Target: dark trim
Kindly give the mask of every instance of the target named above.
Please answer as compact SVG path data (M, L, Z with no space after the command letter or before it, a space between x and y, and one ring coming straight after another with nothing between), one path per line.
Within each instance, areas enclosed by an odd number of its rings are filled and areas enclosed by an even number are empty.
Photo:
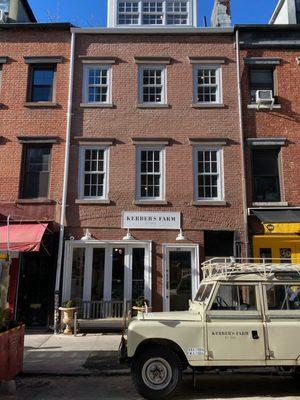
M8 57L6 56L1 56L0 59L0 64L4 64L8 63Z
M30 23L32 22L26 23L27 22L23 23L12 23L0 24L0 31L2 30L25 29L46 29L61 30L65 30L70 31L71 28L75 26L69 23Z
M31 22L36 23L37 21L37 20L27 0L21 0L21 2Z
M135 56L134 59L135 63L138 64L164 64L166 65L171 63L171 57L167 56Z
M27 64L53 64L62 63L63 59L63 57L61 56L24 56L24 62Z
M189 137L188 140L190 145L217 145L224 146L228 145L230 139L226 138L207 137Z
M54 144L58 143L59 139L59 137L55 136L18 136L17 138L19 142L19 143L24 144Z
M272 65L270 66L276 65L280 65L281 63L281 58L277 57L251 57L247 58L244 58L244 64L247 65L264 65L262 66L268 65Z
M253 146L285 146L287 142L287 138L279 138L273 137L275 138L250 138L246 139L248 145Z
M170 145L172 139L171 138L153 137L132 137L131 139L133 144L136 145L152 145L150 144L157 145Z
M108 138L96 136L97 137L89 137L75 136L74 139L80 143L81 142L87 145L96 143L102 145L114 145L116 141L116 139L114 138Z

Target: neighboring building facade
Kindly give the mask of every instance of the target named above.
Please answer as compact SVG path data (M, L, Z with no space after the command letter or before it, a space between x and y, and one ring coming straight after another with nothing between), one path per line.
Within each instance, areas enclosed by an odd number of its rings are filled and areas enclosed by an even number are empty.
M0 167L1 173L0 214L0 251L11 250L12 261L10 276L9 304L17 319L26 322L27 326L46 326L53 311L54 285L58 236L57 222L59 222L64 162L67 102L69 78L70 36L70 24L12 24L8 23L1 25L0 40L0 109L1 118Z
M298 0L278 0L278 3L271 18L269 23L278 25L283 24L296 24L300 23L300 1Z
M142 297L150 301L155 310L179 310L188 307L188 300L196 294L200 278L200 264L206 257L239 255L244 252L243 204L241 190L242 176L235 51L233 29L156 28L152 30L141 28L113 29L74 29L76 36L72 133L66 233L64 268L63 281L63 300L108 301L121 302L125 299L134 303Z
M300 47L300 25L279 26L274 24L264 26L242 26L238 27L240 34L243 98L244 131L247 160L248 199L249 215L249 234L252 239L252 248L254 257L269 259L287 259L293 262L300 262L300 165L299 161L300 143L300 128L298 115L300 111L299 92L298 80L300 71L299 51ZM267 100L257 101L257 91L262 91L265 96L271 91L271 101Z
M0 0L0 24L7 23L28 23L33 22L31 23L37 22L35 17L29 4L27 0Z

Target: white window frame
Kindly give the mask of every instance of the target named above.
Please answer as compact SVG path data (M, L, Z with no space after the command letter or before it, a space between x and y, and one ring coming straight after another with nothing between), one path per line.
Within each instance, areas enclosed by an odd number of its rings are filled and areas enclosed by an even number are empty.
M108 193L109 189L108 186L109 164L109 148L101 146L93 145L84 145L80 147L79 165L79 169L78 190L79 198L85 200L108 200ZM104 173L103 192L103 196L84 196L84 180L85 172L84 174L85 162L85 150L104 150Z
M84 103L93 104L111 104L112 102L112 67L111 65L103 64L84 64L83 69L84 67L83 76L83 101ZM107 95L107 100L104 102L99 102L89 101L89 70L91 69L95 69L97 68L107 70L107 88L108 86Z
M142 25L147 26L157 26L159 27L164 25L165 21L165 2L162 0L157 0L155 3L161 2L162 4L162 10L163 11L159 12L144 11L144 3L148 3L147 2L151 3L151 0L145 0L141 2L141 20ZM145 16L158 16L162 15L161 24L145 24L143 23L144 17Z
M143 201L147 202L151 201L155 202L156 201L165 201L165 175L166 167L165 165L166 161L166 157L165 153L166 151L165 147L154 146L152 147L137 147L136 152L136 201ZM160 177L161 175L160 184L160 196L156 197L142 197L141 194L141 151L160 151L160 160L159 158L160 166Z
M193 152L194 152L193 156L194 166L194 197L195 201L224 201L224 174L223 147L217 147L203 146L201 147L195 147ZM199 190L199 186L198 175L199 174L198 167L198 151L216 151L217 153L218 176L219 176L217 189L218 191L218 197L198 197Z
M139 103L144 105L167 104L167 69L165 65L155 64L144 64L138 66L138 95ZM161 101L159 102L144 102L143 99L143 71L149 69L154 69L161 70L162 72L161 79L162 77L162 88Z
M142 26L140 25L147 26L158 27L162 26L175 27L183 27L192 26L192 25L196 26L196 15L197 9L196 5L197 1L186 0L187 4L187 24L167 24L167 15L180 15L180 12L167 12L167 3L174 1L172 0L156 0L158 1L162 1L163 5L163 9L162 13L163 17L162 24L143 24L143 14L148 15L152 14L155 15L156 13L143 12L143 1L147 2L149 0L128 0L129 2L133 2L138 3L138 12L134 13L129 12L127 13L122 11L121 15L138 15L138 24L119 24L119 3L127 0L115 0L115 10L114 15L115 13L114 20L115 26L129 27L134 26Z
M130 3L137 3L138 7L138 11L136 12L119 12L119 3L125 2L126 3L126 0L118 0L117 2L116 11L117 11L116 15L117 25L122 26L133 26L140 25L141 23L141 4L140 0L128 0L127 2ZM120 24L119 21L119 17L120 15L127 16L137 16L138 18L138 23L136 24Z
M222 104L223 99L222 86L222 70L221 65L215 64L207 65L209 64L195 64L193 70L194 96L193 100L194 104L208 105L213 104ZM204 102L198 101L198 84L197 80L198 70L201 70L199 69L209 70L213 69L216 70L216 82L217 88L216 97L216 101L206 102ZM210 85L213 86L215 85Z

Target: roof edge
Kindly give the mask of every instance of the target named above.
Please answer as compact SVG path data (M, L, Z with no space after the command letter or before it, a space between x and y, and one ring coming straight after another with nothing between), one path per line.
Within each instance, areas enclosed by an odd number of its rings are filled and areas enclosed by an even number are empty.
M141 27L135 28L82 28L74 27L70 29L72 33L85 34L113 34L117 35L124 34L134 34L138 35L143 34L157 35L168 34L179 34L177 35L186 34L201 34L205 35L224 34L234 34L234 28L186 28L139 28Z
M25 22L21 23L14 23L0 24L0 31L2 30L17 29L41 29L46 28L51 29L72 30L70 29L74 26L70 23L42 23Z
M269 21L269 24L273 24L276 18L281 10L283 5L284 5L285 0L279 0L271 17Z
M28 4L28 0L21 0L21 2L25 9L31 22L36 23L37 23L37 20L29 3Z

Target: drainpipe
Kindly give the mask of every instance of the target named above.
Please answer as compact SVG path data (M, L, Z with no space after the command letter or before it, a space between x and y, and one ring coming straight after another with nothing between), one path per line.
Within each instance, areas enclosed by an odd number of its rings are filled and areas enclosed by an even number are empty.
M54 311L54 333L58 334L59 314L60 288L60 284L62 267L62 263L64 243L64 232L65 228L66 208L68 188L69 164L70 153L71 131L72 116L73 94L74 72L75 50L75 32L71 32L71 37L70 64L69 81L68 100L67 113L66 140L65 149L64 171L63 184L63 188L61 210L60 224L59 243L57 263L57 267L55 288Z
M238 103L239 113L239 127L240 135L241 157L241 166L242 188L242 192L243 214L244 236L245 250L245 254L246 258L249 258L249 250L248 227L247 199L246 171L245 154L244 134L243 123L242 93L241 86L240 61L240 53L239 36L239 32L237 28L236 33L236 52L237 74Z

